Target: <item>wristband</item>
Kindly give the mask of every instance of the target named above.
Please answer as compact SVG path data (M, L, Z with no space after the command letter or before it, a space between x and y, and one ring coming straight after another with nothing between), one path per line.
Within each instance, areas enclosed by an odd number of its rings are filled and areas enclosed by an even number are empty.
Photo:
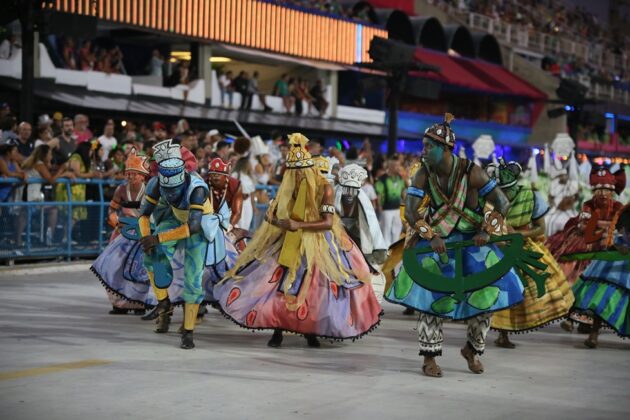
M418 233L420 237L428 241L430 241L435 235L435 234L431 226L425 221L421 219L415 223L414 227L415 229Z
M189 228L187 223L179 226L179 227L172 229L166 231L158 234L158 239L160 243L169 241L173 241L183 239L190 237L190 233Z
M485 212L484 217L484 222L482 228L485 232L491 235L498 235L502 234L504 225L504 216L495 210Z

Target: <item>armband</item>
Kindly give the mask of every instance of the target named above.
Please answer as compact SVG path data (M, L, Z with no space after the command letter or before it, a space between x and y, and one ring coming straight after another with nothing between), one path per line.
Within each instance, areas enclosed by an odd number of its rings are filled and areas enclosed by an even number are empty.
M323 213L330 214L334 214L335 212L335 207L332 205L327 205L325 204L321 206L321 208L320 212Z
M180 225L181 226L166 231L158 234L158 239L160 243L169 241L173 241L183 239L190 237L190 233L188 223Z
M145 195L145 197L146 201L150 203L150 204L157 205L158 201L150 196L149 195Z
M484 221L482 225L482 229L487 233L491 235L501 235L503 232L504 220L504 216L495 210L485 212L484 217Z
M140 216L138 220L140 237L143 237L147 236L151 234L150 224L150 220L149 216Z
M483 187L479 189L479 194L482 198L483 197L487 196L490 192L496 188L497 184L496 180L494 179L490 179Z
M435 234L431 226L424 220L421 219L416 222L414 227L415 229L418 233L421 238L426 240L428 241L432 240L435 235Z
M118 215L115 213L110 213L108 217L107 222L111 227L116 228L118 224L119 220Z
M412 196L420 198L424 198L426 194L423 190L412 186L411 186L407 188L407 194Z

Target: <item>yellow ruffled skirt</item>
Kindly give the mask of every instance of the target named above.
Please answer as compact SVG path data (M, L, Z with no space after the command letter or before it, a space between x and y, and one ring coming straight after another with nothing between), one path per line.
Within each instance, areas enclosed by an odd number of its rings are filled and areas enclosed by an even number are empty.
M524 332L542 327L558 319L566 317L574 302L574 296L564 273L542 241L535 241L530 238L526 238L526 247L531 250L544 255L540 261L547 265L546 272L551 274L545 281L546 293L538 299L536 285L530 280L524 290L524 300L521 304L505 310L493 313L491 327L496 330L501 330L509 332Z

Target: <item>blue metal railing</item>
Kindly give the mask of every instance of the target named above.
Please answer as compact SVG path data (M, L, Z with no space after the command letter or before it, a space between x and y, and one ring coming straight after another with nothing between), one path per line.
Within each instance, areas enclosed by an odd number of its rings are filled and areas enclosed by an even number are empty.
M12 260L18 258L54 258L59 257L68 259L73 257L98 255L107 244L112 229L106 222L108 209L110 201L106 199L105 192L106 188L113 188L125 182L116 180L84 179L72 180L60 177L55 183L65 186L66 201L14 201L0 202L0 261ZM99 188L92 200L82 201L73 201L71 186L80 184ZM29 178L27 182L17 178L0 178L0 188L10 185L27 188L27 184L40 184L44 186L51 186L42 178ZM266 191L270 199L274 197L278 186L256 185L257 191ZM256 203L257 210L263 212L268 208L268 203ZM87 218L74 218L75 210L85 208L77 212L87 213ZM52 185L53 193L56 185Z

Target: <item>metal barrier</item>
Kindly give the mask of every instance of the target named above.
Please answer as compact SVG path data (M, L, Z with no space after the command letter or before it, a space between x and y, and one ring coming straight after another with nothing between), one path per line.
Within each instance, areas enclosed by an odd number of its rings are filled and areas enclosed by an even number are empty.
M14 201L0 202L0 261L11 262L16 259L51 258L59 258L68 259L76 257L89 257L98 255L107 245L112 229L107 223L107 211L110 201L106 199L106 190L121 185L125 181L105 180L73 180L60 177L52 187L42 178L29 178L27 182L16 178L0 178L0 187L4 187L8 184L14 185L16 189L29 184L41 184L55 192L56 185L64 185L68 201ZM76 185L85 185L86 189L91 188L91 198L84 201L73 201L71 187ZM269 198L273 198L277 190L276 186L257 185L255 189L267 191ZM269 203L256 203L257 209L263 214ZM263 217L259 217L254 226L257 227Z

